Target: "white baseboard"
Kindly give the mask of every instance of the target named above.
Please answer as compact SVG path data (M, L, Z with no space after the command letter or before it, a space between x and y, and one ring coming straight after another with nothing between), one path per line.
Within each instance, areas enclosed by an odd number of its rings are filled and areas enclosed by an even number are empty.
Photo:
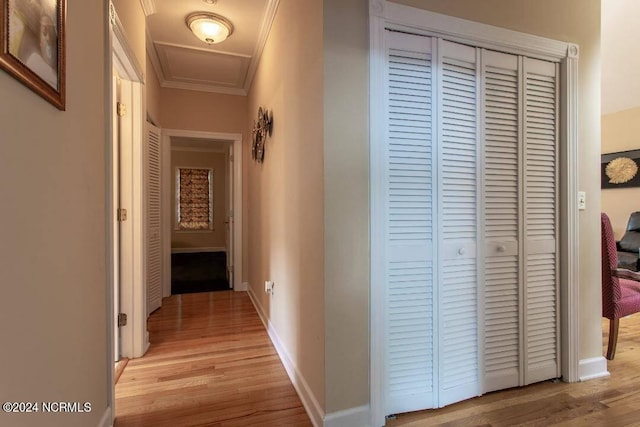
M210 252L226 252L226 248L224 247L195 247L191 248L171 248L171 253L189 253Z
M588 359L583 359L579 361L579 377L580 381L585 381L598 378L608 377L610 374L607 370L607 359L601 356L601 357L590 358Z
M356 407L345 410L334 412L326 415L324 419L324 427L343 427L347 426L370 427L370 409L369 405L364 405L362 406Z
M113 420L111 407L107 407L104 413L99 422L97 427L113 427Z
M240 286L236 288L234 288L234 291L247 291L248 289L248 282L242 282ZM255 306L255 303L254 304Z
M252 288L248 287L248 294L270 338L301 401L314 427L323 427L324 413L320 405L310 389L307 382L298 370L288 353L284 345L270 321L266 316L264 310L253 292Z

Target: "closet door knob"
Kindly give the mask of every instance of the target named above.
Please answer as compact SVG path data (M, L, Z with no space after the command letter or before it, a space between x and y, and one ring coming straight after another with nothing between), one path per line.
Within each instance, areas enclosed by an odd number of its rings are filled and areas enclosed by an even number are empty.
M464 255L466 252L465 248L459 248L458 250L458 254L460 255Z
M501 253L506 251L504 250L506 249L504 245L500 245L497 247L497 251Z

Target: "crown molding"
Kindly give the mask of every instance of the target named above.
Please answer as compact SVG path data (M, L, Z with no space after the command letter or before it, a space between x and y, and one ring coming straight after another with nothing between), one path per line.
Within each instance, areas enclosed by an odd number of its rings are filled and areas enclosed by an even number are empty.
M157 9L154 0L140 0L141 2L142 8L146 17L156 13Z
M158 54L155 48L155 46L150 34L148 27L146 29L146 51L156 75L157 78L160 83L167 81L163 71Z
M241 88L232 88L220 86L202 84L190 83L179 82L167 80L163 80L161 83L161 87L167 88L187 90L215 93L240 96L247 96L247 92Z
M280 0L268 0L263 20L261 26L260 31L254 52L248 69L243 88L245 93L248 93L252 83L253 78L257 69L273 23L276 15Z
M182 44L159 41L155 40L157 41L153 41L154 44L162 46L178 48L188 50L192 50L222 55L238 57L245 58L250 58L253 56L246 54L217 50L205 47L196 47Z

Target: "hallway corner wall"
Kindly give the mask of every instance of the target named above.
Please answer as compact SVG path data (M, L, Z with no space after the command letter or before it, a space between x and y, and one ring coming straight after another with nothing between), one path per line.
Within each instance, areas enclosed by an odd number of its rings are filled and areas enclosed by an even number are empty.
M250 291L262 313L281 341L283 350L302 379L297 385L306 389L300 395L310 395L311 417L322 423L324 400L325 343L323 185L323 109L322 1L281 0L248 96L248 108L243 125L249 135L244 145L248 197L248 275ZM251 130L260 107L272 112L274 121L272 136L266 137L264 163L259 163L251 159ZM276 282L273 297L264 292L264 283L267 279Z
M89 402L92 411L81 413L0 413L0 424L18 427L62 425L73 427L97 426L102 422L109 422L108 389L106 230L106 187L107 83L105 50L108 18L105 1L70 1L67 6L66 25L66 111L60 111L0 69L0 183L0 198L3 204L0 246L0 281L3 291L0 308L3 326L0 336L3 348L0 354L1 402Z

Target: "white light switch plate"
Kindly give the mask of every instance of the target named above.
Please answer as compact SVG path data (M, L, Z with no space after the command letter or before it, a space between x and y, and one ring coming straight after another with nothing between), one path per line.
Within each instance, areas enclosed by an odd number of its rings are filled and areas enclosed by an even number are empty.
M586 208L586 193L583 191L579 191L578 194L578 209L581 210L585 210Z

